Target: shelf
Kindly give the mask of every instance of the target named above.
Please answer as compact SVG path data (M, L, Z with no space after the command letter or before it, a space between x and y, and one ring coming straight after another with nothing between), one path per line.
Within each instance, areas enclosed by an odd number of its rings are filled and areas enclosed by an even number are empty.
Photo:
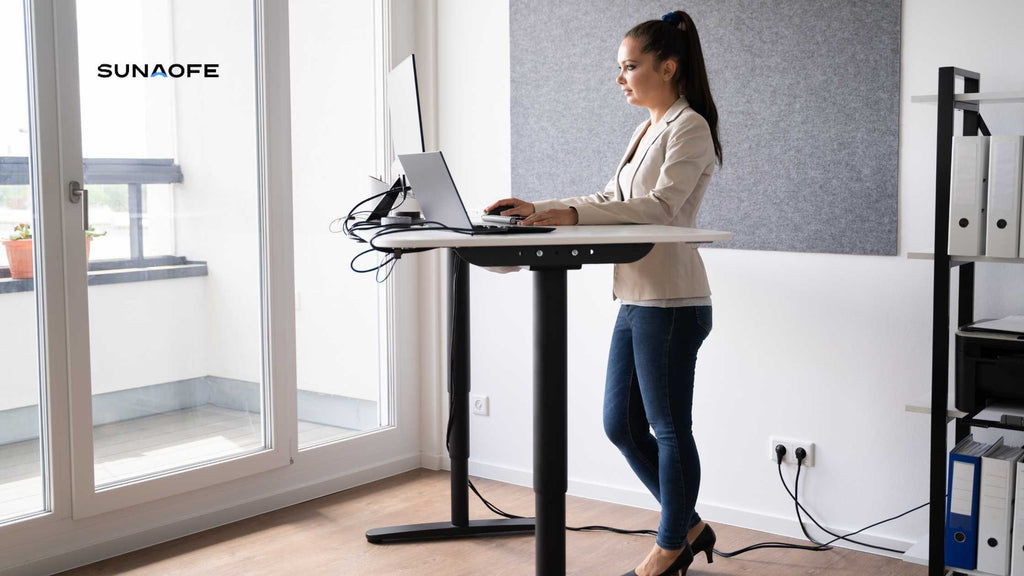
M973 321L975 289L975 276L972 263L1024 263L1024 258L996 258L988 256L947 256L948 246L944 246L942 214L950 200L949 177L954 137L958 134L971 135L986 131L980 114L981 104L1024 104L1024 91L1000 92L979 92L980 74L968 70L947 66L938 68L938 94L911 96L910 102L938 105L936 152L936 167L938 171L935 188L937 228L933 253L908 253L908 259L929 260L941 266L933 266L933 278L936 295L932 303L933 327L933 360L945 365L932 370L930 392L926 400L907 404L906 410L929 414L931 439L929 446L929 493L930 505L928 523L929 538L923 538L904 555L904 560L928 566L928 576L948 576L951 570L956 573L986 576L983 572L954 569L944 566L946 490L949 431L938 414L931 414L932 397L945 400L952 384L946 372L956 357L946 353L950 328L950 304L956 303L965 322ZM993 405L979 412L965 413L954 408L946 408L946 423L956 418L956 441L962 440L972 427L988 427L1024 431L1024 404L1018 408L1004 405L1002 414ZM959 275L961 288L954 300L948 283L954 279L950 269L962 265L966 266ZM963 124L959 130L956 125L957 109L962 112ZM955 94L957 79L962 79L963 93Z
M1024 407L1000 404L994 404L982 410L971 418L967 418L970 414L952 407L947 407L946 418L947 423L955 419L965 419L972 426L1020 431L1024 431L1024 424L1006 423L1002 422L1002 415L1015 416L1024 420ZM906 404L904 409L908 412L924 414L931 414L931 407L930 398L920 398Z
M960 102L993 103L1024 103L1024 91L1016 91L1014 92L994 92L962 94L954 94L954 100ZM911 97L911 103L922 103L933 104L937 102L937 95L932 94L928 95L919 95Z
M1004 263L1024 263L1024 258L1005 258L982 256L950 256L951 263L956 265L973 262ZM908 259L923 260L934 260L934 253L912 252L907 254Z
M956 333L957 336L968 338L978 338L1011 341L1017 341L1024 339L1024 335L1010 332L1000 332L973 330L958 329Z
M931 402L930 398L920 398L906 404L904 409L908 412L927 414L931 414ZM947 422L948 422L955 418L963 418L969 415L967 414L969 413L958 410L954 407L947 407Z

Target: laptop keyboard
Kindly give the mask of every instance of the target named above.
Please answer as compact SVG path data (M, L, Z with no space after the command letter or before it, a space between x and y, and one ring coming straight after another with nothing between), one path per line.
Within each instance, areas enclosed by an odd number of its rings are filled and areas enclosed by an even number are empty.
M511 234L534 233L542 233L555 231L555 227L523 226L507 226L473 225L473 234Z

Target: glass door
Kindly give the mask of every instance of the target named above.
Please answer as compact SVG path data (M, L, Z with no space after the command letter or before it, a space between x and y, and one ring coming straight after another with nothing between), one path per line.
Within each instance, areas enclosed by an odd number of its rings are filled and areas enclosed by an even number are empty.
M293 187L294 251L295 258L298 445L301 450L369 433L394 424L389 399L388 347L388 342L380 337L387 333L387 289L367 275L354 274L347 264L366 247L344 239L337 232L336 219L345 215L356 202L369 195L368 176L384 176L377 115L383 96L377 83L383 66L377 61L380 42L374 20L376 6L371 2L336 2L332 0L305 0L289 4Z
M392 46L390 26L397 19L409 43L415 14L404 7L392 12L392 0L364 0L350 7L317 2L158 0L0 0L0 182L0 215L11 220L2 240L24 222L32 236L33 278L12 278L5 262L0 271L0 455L0 572L43 573L67 560L152 540L180 523L227 521L279 505L283 498L320 494L414 468L422 463L419 414L420 363L417 348L418 258L409 255L384 287L359 282L319 268L347 266L348 241L332 234L333 246L307 230L323 229L360 194L356 188L368 174L387 175L384 80L392 54L407 55L410 46ZM302 123L301 189L293 206L291 122ZM347 327L343 358L327 358L338 347L311 346L333 330L318 315ZM289 45L289 10L295 8L298 43ZM301 339L305 362L297 371L296 341ZM348 100L329 97L324 90L349 90ZM293 109L290 100L293 79L302 95ZM324 167L331 164L345 179L332 181ZM336 139L360 143L327 148ZM304 68L291 79L288 65ZM339 202L331 188L346 189Z
M35 162L32 145L34 135L30 112L28 30L24 5L21 0L0 0L0 78L5 78L5 86L0 91L0 270L0 383L0 525L49 509L45 473L44 412L40 344L42 340L40 320L41 300L36 281L36 266L39 243L33 236L39 229L36 206L37 186L33 177Z
M287 201L287 186L272 186L275 156L267 146L268 116L274 92L264 89L275 73L265 57L268 41L260 2L185 0L77 0L77 5L58 3L57 26L69 33L57 61L79 72L62 78L62 109L69 111L62 125L62 163L66 180L82 182L80 198L69 196L63 207L69 298L75 517L85 516L222 482L288 463L294 418L282 403L288 402L287 358L278 361L280 379L271 370L276 348L285 351L291 320L273 318L275 298L292 290L270 284L274 239L291 231L274 225L271 202Z

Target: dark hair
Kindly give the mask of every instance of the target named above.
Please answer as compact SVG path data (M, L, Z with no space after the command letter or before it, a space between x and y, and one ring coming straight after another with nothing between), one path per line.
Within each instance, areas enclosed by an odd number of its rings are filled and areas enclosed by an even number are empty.
M718 113L711 94L698 32L690 16L685 11L676 11L665 15L664 20L649 20L635 26L626 33L625 37L634 39L640 44L642 53L653 53L657 64L671 58L676 58L678 63L674 79L680 94L685 95L691 107L706 120L710 128L715 152L719 165L722 165L722 152L717 129L718 121Z

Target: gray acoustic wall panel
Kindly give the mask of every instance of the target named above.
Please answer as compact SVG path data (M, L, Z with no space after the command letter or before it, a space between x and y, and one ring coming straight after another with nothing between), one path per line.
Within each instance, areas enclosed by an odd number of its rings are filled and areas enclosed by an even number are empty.
M677 8L688 11L694 19L702 41L710 82L719 112L724 164L715 174L700 213L700 227L734 232L734 241L720 246L745 249L885 255L897 254L897 178L901 4L898 0L779 0L775 1L703 0L690 2L510 0L511 70L512 188L516 196L531 200L588 194L600 190L611 178L635 127L649 116L647 111L627 104L617 83L617 48L628 28Z

